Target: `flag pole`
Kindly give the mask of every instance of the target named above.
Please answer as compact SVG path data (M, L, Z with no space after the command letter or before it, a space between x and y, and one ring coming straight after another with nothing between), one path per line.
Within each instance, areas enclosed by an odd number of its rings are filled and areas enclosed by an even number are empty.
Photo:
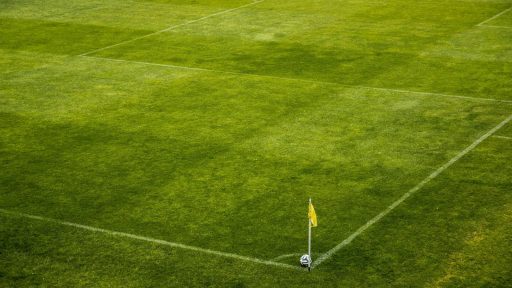
M310 215L308 218L308 253L310 260L308 264L308 271L311 271L311 264L312 260L311 255L311 247L312 229L311 230L312 226ZM310 207L311 203L311 198L309 198L309 206L307 207Z

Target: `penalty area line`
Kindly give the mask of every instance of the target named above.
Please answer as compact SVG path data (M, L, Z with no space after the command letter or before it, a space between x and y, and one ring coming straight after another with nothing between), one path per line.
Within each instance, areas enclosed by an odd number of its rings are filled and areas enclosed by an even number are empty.
M512 29L512 26L506 26L490 25L478 25L478 27L485 27L483 28L487 27L492 28L507 29Z
M171 242L164 240L127 233L89 226L55 219L18 212L11 211L0 208L0 213L11 216L20 217L52 223L65 226L73 227L79 229L95 232L106 234L111 236L128 238L162 245L166 246L208 254L239 260L272 266L296 270L302 270L302 268L282 263L266 260L225 252L208 249L179 243Z
M184 70L208 72L227 74L244 76L257 78L282 80L291 81L297 81L307 83L330 85L342 87L362 89L389 92L393 92L403 94L413 94L427 96L463 99L475 101L494 102L512 104L512 100L506 100L489 98L465 96L461 95L447 94L432 92L412 91L408 90L387 88L356 85L345 84L334 82L305 79L258 74L239 72L203 68L183 66L148 62L101 57L82 55L77 56L79 57L99 60L125 63L129 63L141 65L161 67L175 69L180 69Z
M512 137L498 135L494 135L493 138L496 138L508 140L512 140Z
M408 198L415 193L432 180L438 176L444 171L476 147L482 142L488 138L505 125L512 120L512 115L509 115L506 119L490 130L467 147L452 158L446 163L431 174L414 187L409 190L401 197L372 219L362 226L347 238L325 253L318 257L316 261L313 262L312 267L316 267L333 256L338 251L352 242L356 238L371 226L376 223L388 214Z
M224 14L257 4L262 2L266 0L255 1L241 6L217 12L197 19L192 20L179 24L174 25L158 31L121 42L97 49L78 55L79 56L84 56L92 54L101 51L129 43L142 39L169 31L180 27L198 22L212 17Z
M497 14L486 20L485 20L475 26L483 26L484 24L489 22L495 19L512 10L512 7L509 7L509 8ZM491 27L493 26L491 25L486 25Z

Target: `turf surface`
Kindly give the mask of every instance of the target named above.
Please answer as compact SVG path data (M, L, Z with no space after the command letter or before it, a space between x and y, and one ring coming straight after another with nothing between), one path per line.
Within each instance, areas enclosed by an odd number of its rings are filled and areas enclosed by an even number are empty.
M361 235L310 272L174 247L69 226L15 214L22 213L227 253L297 266L297 255L306 252L307 198L313 197L320 223L314 230L313 253L314 259L331 249L451 159L512 114L512 14L510 1L295 1L154 1L8 0L0 4L0 287L165 287L174 286L275 287L288 286L341 287L512 287L512 198L511 192L512 123L507 123Z

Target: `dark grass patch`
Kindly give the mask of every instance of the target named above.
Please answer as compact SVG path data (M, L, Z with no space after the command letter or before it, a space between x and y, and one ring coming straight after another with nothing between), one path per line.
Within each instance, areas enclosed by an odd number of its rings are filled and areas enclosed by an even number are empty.
M120 29L111 27L103 26L65 23L53 22L40 20L18 19L0 18L0 35L2 35L0 42L0 48L6 49L30 51L35 52L75 55L81 54L99 48L114 44L143 35L151 33L153 31Z

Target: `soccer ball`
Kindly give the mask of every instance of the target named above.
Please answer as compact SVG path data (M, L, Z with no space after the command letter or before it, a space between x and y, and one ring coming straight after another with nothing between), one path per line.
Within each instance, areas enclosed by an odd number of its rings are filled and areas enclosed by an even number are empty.
M310 263L311 263L311 259L309 255L305 254L300 257L300 265L303 267L309 267Z

